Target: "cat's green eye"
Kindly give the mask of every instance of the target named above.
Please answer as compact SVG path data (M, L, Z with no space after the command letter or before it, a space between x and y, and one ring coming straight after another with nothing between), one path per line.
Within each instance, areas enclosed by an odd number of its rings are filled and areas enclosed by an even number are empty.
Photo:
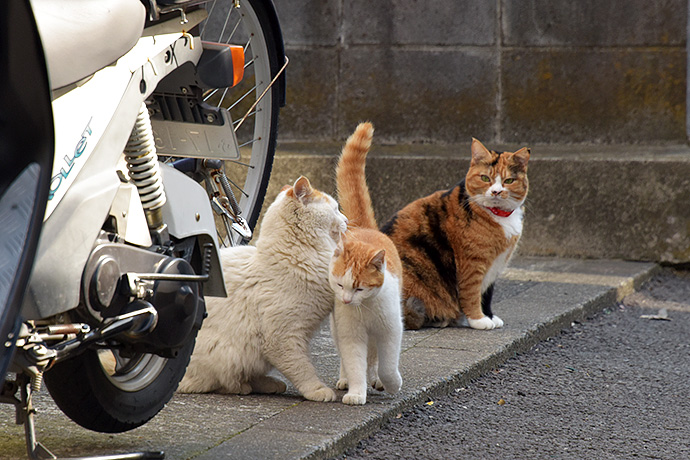
M509 178L504 181L504 184L510 184L514 182L514 178Z
M491 180L488 176L484 175L481 175L480 177L483 182L490 183L491 181Z

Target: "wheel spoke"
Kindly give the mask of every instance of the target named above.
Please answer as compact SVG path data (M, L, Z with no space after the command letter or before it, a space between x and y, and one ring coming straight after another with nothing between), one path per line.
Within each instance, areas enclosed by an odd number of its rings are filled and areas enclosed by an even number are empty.
M250 140L240 145L238 145L238 148L240 148L244 147L248 145L250 145L260 140L260 138L256 138L251 140Z
M232 14L232 10L231 10L228 15L227 15L219 36L217 41L220 43L227 27L227 25Z
M255 166L235 160L227 160L227 161L243 166L244 166L254 170Z
M208 17L212 17L211 16L215 8L217 0L214 0L209 11L208 12ZM208 21L204 21L204 23L201 30L201 35L203 36L207 25L208 23Z
M257 114L260 110L255 110L247 114L247 118L253 116ZM237 125L241 120L236 120L234 121L233 122L233 126Z
M219 89L220 88L217 88L213 90L206 95L205 95L203 99L204 103L206 101L214 95Z
M249 90L227 109L227 110L231 110L239 103L243 100L254 91L257 87L256 85Z
M242 21L242 19L241 14L240 16L237 23L235 25L233 29L225 43L228 44L230 44L230 42L232 39L239 26Z
M223 95L222 95L218 104L217 107L220 108L224 100L229 89L229 87L226 87L224 90Z
M234 182L232 180L228 179L229 182L242 193L245 197L249 197L249 195L241 188Z
M253 64L256 60L256 58L253 59L249 61L244 64L244 69L245 69L249 66Z

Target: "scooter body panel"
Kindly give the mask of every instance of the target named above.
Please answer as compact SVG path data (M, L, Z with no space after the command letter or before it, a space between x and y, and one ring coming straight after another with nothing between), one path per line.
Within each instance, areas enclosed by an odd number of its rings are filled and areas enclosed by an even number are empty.
M45 318L75 308L79 302L82 271L119 188L120 182L116 169L142 103L164 77L184 62L197 62L201 52L200 42L191 47L190 38L183 37L180 32L158 36L142 37L137 45L114 65L101 70L82 85L53 100L56 138L56 151L49 199L33 272L22 308L27 319ZM208 199L203 203L208 207Z

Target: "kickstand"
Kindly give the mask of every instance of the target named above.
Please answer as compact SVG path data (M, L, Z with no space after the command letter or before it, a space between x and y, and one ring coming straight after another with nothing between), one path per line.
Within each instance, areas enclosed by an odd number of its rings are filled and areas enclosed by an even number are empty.
M15 405L16 415L16 424L24 424L25 432L25 437L28 455L31 460L60 460L37 440L35 431L34 416L36 412L32 403L32 391L30 379L26 374L18 374L17 379L9 390L13 392L8 397L7 385L0 398L0 402L7 402ZM63 460L157 460L166 458L164 452L138 452L134 453L62 459ZM17 399L15 395L18 386L21 399Z

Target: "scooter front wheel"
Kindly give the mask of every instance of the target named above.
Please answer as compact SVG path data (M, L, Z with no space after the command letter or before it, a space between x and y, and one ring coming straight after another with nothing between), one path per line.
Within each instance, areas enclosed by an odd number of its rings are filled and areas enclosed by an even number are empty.
M181 349L176 358L164 358L156 355L140 353L123 357L116 349L89 350L73 358L57 364L45 374L44 380L53 399L61 410L71 419L83 427L93 431L109 433L119 433L139 427L155 416L171 398L184 374L194 347L194 339L190 338L189 342Z

